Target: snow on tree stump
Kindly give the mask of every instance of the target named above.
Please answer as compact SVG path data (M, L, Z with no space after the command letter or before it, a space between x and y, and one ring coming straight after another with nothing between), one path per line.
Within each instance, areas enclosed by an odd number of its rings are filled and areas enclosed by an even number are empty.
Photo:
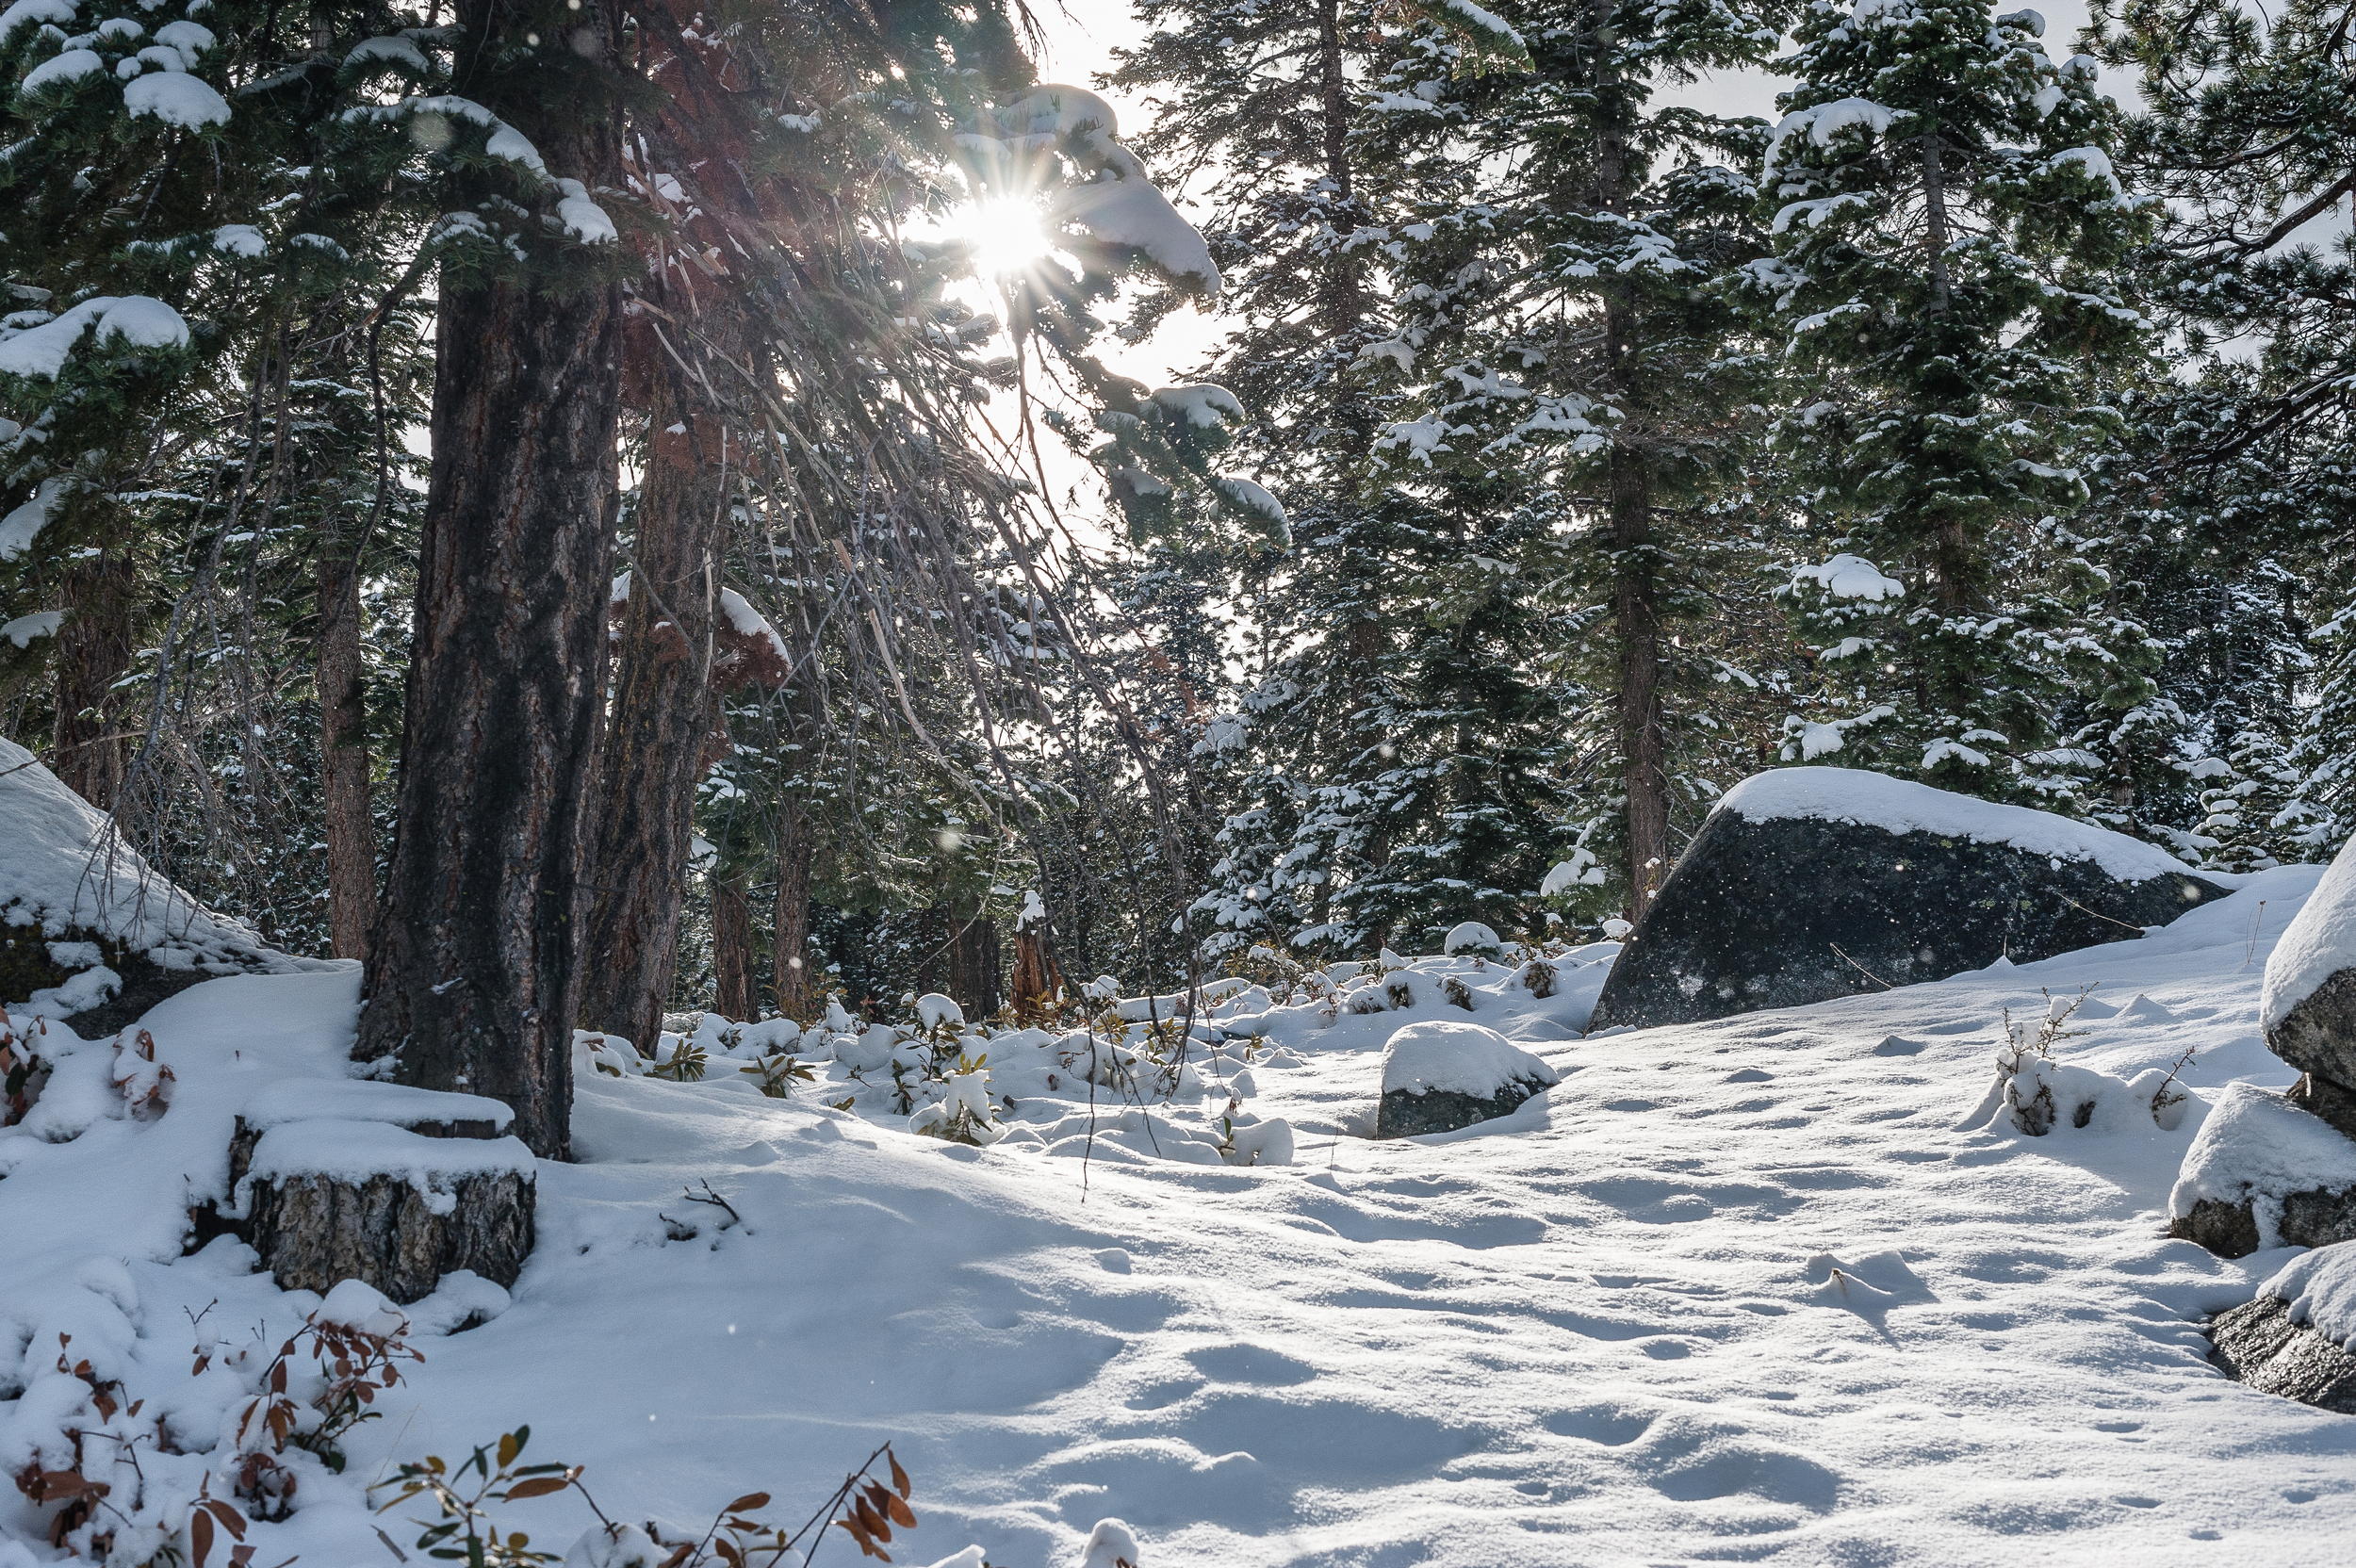
M2356 1137L2356 840L2340 853L2276 944L2266 970L2261 999L2261 1022L2267 1046L2274 1054L2307 1075L2295 1092L2302 1105Z
M1375 1138L1387 1139L1454 1131L1512 1114L1530 1099L1559 1081L1559 1075L1537 1057L1513 1045L1496 1031L1477 1024L1449 1021L1410 1023L1394 1034L1386 1046Z
M2169 1235L2190 1240L2225 1258L2238 1258L2266 1248L2284 1246L2323 1247L2356 1238L2356 1141L2278 1094L2245 1083L2229 1084L2188 1147L2170 1198Z
M2024 962L2133 936L2226 893L2151 844L2045 812L1994 804L1857 770L1805 766L1755 775L1722 798L1628 939L1598 1000L1590 1028L1691 1022L1931 981L2009 958Z
M505 1132L514 1115L505 1104L486 1099L356 1080L312 1080L280 1083L261 1091L238 1119L231 1148L231 1190L244 1216L231 1226L252 1243L281 1288L325 1292L343 1280L361 1279L398 1303L411 1303L430 1294L446 1274L466 1269L501 1286L513 1285L533 1243L537 1167L528 1148Z

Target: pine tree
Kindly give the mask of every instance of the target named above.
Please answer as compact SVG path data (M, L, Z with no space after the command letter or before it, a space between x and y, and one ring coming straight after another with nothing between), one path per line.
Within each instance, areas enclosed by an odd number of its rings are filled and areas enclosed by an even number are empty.
M1591 820L1581 848L1609 853L1629 913L1638 913L1675 860L1671 815L1713 792L1691 769L1710 726L1707 694L1723 667L1698 650L1715 579L1740 570L1725 558L1726 507L1751 434L1742 414L1759 368L1715 281L1764 249L1747 216L1755 187L1741 171L1755 155L1765 127L1652 102L1659 89L1761 59L1778 36L1771 15L1728 6L1646 8L1529 4L1503 8L1503 19L1531 42L1512 68L1414 84L1414 98L1462 116L1464 149L1445 141L1425 155L1463 166L1463 187L1425 212L1400 251L1414 281L1389 356L1409 374L1422 418L1396 428L1383 444L1418 463L1482 483L1511 485L1557 520L1563 543L1550 573L1579 629L1565 674L1591 697L1567 714L1579 750L1607 760L1616 799L1609 823Z
M1978 0L1864 0L1807 12L1790 69L1798 78L1767 151L1761 209L1775 237L1775 257L1752 269L1747 287L1801 383L1777 428L1812 488L1810 505L1836 556L1795 580L1794 604L1817 654L1823 690L1806 750L1972 792L2071 805L2086 777L2054 747L2075 652L2118 665L2148 658L2140 627L2101 612L2106 575L2056 520L2083 500L2086 453L2116 427L2106 398L2141 350L2144 319L2122 294L2118 267L2137 238L2140 207L2111 173L2116 110L2094 90L2091 61L2053 64L2035 39L2043 24L2028 11L1995 19Z

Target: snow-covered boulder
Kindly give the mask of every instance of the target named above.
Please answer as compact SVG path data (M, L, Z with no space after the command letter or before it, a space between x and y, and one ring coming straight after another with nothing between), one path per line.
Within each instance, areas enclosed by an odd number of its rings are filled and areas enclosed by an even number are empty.
M2227 891L2149 843L2049 813L1995 804L1858 770L1802 766L1751 776L1723 797L1630 935L1599 998L1590 1027L1688 1022L1923 982L1987 966L2004 956L2021 962L2136 935Z
M1382 1139L1451 1131L1510 1114L1533 1095L1559 1082L1559 1076L1542 1060L1512 1043L1497 1031L1473 1023L1427 1021L1407 1025L1392 1035L1383 1054L1383 1088L1375 1135Z
M55 1020L72 1019L77 1035L94 1039L114 1034L178 990L221 974L296 972L335 968L335 961L300 958L273 950L252 928L204 907L123 844L107 842L107 820L20 746L0 739L0 1005Z
M2261 997L2261 1021L2266 1044L2278 1056L2325 1085L2302 1085L2301 1102L2356 1136L2356 840L2341 852L2276 945L2266 971Z
M2347 1348L2356 1341L2356 1246L2330 1246L2304 1253L2261 1285L2253 1301L2219 1315L2209 1326L2213 1362L2250 1387L2338 1413L2356 1414L2356 1356Z
M2320 1247L2356 1238L2356 1142L2274 1092L2239 1082L2229 1084L2189 1146L2171 1194L2169 1233L2230 1259L2283 1245Z

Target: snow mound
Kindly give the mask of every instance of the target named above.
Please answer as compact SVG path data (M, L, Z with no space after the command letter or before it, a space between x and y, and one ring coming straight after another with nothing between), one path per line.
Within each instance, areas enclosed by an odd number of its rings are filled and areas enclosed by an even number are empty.
M2262 1237L2271 1237L2284 1195L2321 1189L2356 1188L2356 1143L2324 1121L2283 1100L2280 1094L2247 1083L2233 1083L2213 1105L2187 1151L2169 1199L2170 1217L2184 1218L2204 1199L2233 1204L2251 1199Z
M1453 956L1462 951L1482 952L1493 954L1502 951L1502 940L1494 929L1481 923L1467 921L1458 924L1448 931L1443 942L1444 955Z
M2356 1245L2343 1244L2316 1249L2299 1257L2259 1286L2258 1296L2277 1298L2289 1302L2291 1321L2303 1324L2342 1348L2356 1348Z
M134 950L165 970L286 973L319 972L343 967L338 961L300 958L270 949L258 934L241 923L205 908L124 845L108 845L107 819L74 793L21 746L0 739L0 922L16 928L36 927L48 938L88 931Z
M2356 840L2352 840L2334 859L2315 890L2282 934L2266 968L2260 1005L2261 1028L2271 1037L2290 1012L2334 974L2356 966Z
M1546 1063L1490 1028L1467 1022L1432 1021L1410 1023L1392 1036L1383 1053L1382 1087L1384 1094L1448 1092L1491 1100L1512 1084L1555 1085L1560 1077Z
M512 1123L514 1111L502 1102L483 1097L355 1079L303 1078L271 1082L255 1093L239 1115L248 1128L260 1131L293 1122L321 1119L383 1123L410 1127L427 1124L449 1125L470 1121L484 1121L502 1132Z
M2187 871L2187 866L2155 846L2120 834L2031 808L1993 803L1862 770L1833 767L1793 767L1756 774L1727 792L1712 811L1730 811L1753 822L1800 818L1878 827L1894 834L1923 832L2008 845L2020 851L2070 860L2092 860L2115 879L2133 882Z

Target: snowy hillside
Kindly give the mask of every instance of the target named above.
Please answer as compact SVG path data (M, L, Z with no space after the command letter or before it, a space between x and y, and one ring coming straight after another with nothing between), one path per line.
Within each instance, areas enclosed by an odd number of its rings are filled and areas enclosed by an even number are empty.
M2228 1083L2288 1081L2257 1037L2258 985L2273 942L2321 868L2270 871L2152 937L1884 994L1682 1028L1577 1037L1612 950L1564 958L1554 996L1534 998L1507 966L1440 957L1286 1006L1249 988L1221 1002L1170 1107L1098 1085L1091 1128L1085 1039L935 1033L989 1058L958 1103L989 1148L910 1134L875 1040L827 1037L838 1058L779 1101L718 1051L700 1083L583 1071L572 1166L541 1166L538 1247L512 1296L466 1281L410 1310L427 1327L497 1312L483 1327L417 1341L427 1358L351 1438L343 1476L307 1463L290 1519L254 1527L261 1562L390 1563L361 1494L397 1462L464 1451L528 1421L533 1459L575 1462L610 1514L691 1523L757 1488L794 1524L886 1438L912 1474L919 1526L892 1547L896 1562L929 1563L974 1542L1005 1568L1072 1564L1096 1520L1126 1519L1150 1564L1796 1562L2341 1562L2356 1513L2356 1423L2239 1387L2208 1365L2199 1318L2249 1297L2297 1254L2282 1249L2231 1264L2161 1233L2178 1163ZM175 997L147 1021L176 1087L160 1119L126 1118L111 1044L67 1051L32 1121L0 1135L0 1463L17 1469L57 1411L58 1331L200 1446L238 1395L224 1365L189 1379L190 1314L224 1344L285 1334L318 1298L274 1292L234 1239L177 1257L181 1208L220 1186L228 1118L267 1080L338 1072L356 982L337 974L237 977ZM1470 1019L1538 1055L1563 1079L1508 1118L1431 1139L1369 1142L1385 1040L1404 1022ZM2029 1019L2091 985L2063 1060L2124 1080L2196 1049L2184 1123L2019 1134L1988 1100L2003 1009ZM562 1552L591 1521L573 1496L510 1504L501 1520ZM1 1566L47 1561L11 1489L0 1503ZM192 1487L205 1461L148 1454L146 1475ZM742 1218L684 1200L708 1181Z

